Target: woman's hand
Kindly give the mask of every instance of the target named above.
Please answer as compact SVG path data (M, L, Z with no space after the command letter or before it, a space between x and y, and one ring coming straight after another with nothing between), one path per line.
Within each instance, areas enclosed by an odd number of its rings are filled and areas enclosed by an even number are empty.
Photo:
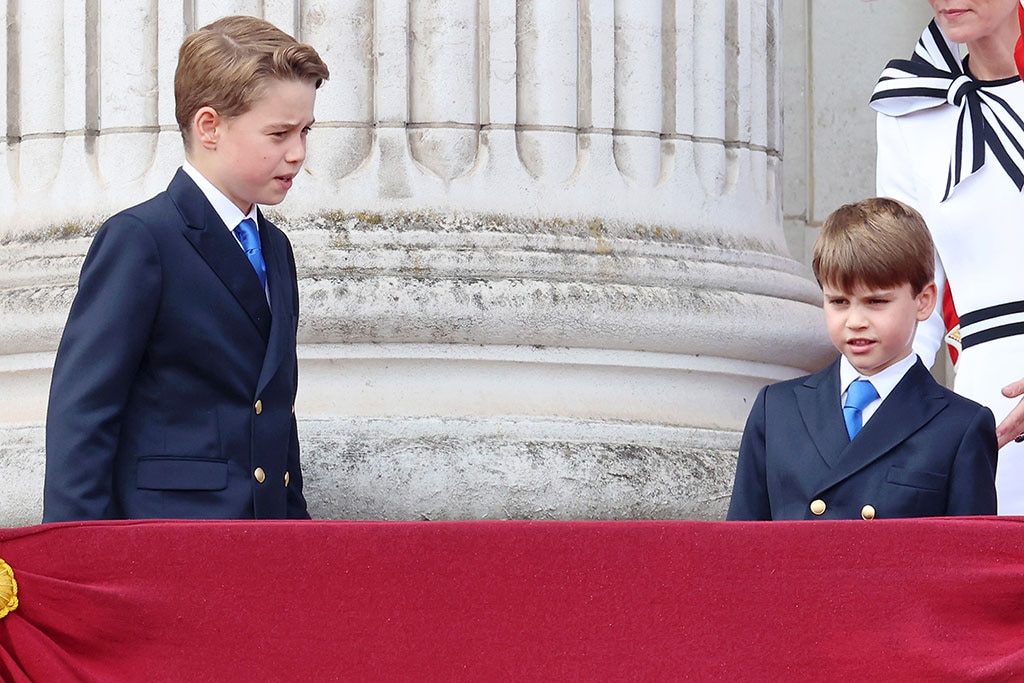
M996 431L999 449L1012 441L1024 441L1024 400L1023 398L997 426ZM1024 378L1005 386L1002 390L1003 395L1009 398L1013 398L1024 395Z

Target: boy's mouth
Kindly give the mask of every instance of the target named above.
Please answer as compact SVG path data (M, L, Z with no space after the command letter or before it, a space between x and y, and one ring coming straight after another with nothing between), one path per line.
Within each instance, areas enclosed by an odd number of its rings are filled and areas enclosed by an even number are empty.
M875 343L873 340L864 338L855 338L847 340L847 346L851 348L854 351L865 351L871 348Z

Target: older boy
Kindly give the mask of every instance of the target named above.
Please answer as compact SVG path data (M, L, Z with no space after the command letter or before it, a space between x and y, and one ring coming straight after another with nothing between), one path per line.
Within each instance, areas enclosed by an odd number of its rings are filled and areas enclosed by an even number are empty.
M176 117L183 136L186 160L164 193L110 218L98 232L86 258L55 363L46 426L44 521L126 518L309 518L302 487L294 406L297 383L296 340L298 302L295 265L289 239L263 216L256 204L276 204L283 200L304 160L316 91L329 72L317 53L261 19L229 16L195 32L184 40L175 77Z
M916 211L892 199L877 198L842 207L828 217L814 246L813 269L823 293L825 319L830 338L842 356L818 373L763 388L755 401L743 435L728 520L883 518L996 514L995 480L997 446L992 411L939 386L911 349L917 323L928 318L935 305L934 248L925 223Z

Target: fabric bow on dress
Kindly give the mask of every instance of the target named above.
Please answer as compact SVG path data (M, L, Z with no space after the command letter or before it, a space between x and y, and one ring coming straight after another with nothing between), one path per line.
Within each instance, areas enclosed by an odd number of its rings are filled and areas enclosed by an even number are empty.
M976 81L964 70L956 44L949 41L933 20L924 31L911 58L891 60L883 71L871 97L871 106L877 111L892 116L899 116L948 103L960 109L955 144L951 157L943 201L947 200L958 184L982 167L986 160L986 148L991 151L1019 190L1024 188L1024 149L1020 141L1024 141L1024 122L1004 100L990 90L989 86L1002 85L1015 81L1018 77L996 81Z

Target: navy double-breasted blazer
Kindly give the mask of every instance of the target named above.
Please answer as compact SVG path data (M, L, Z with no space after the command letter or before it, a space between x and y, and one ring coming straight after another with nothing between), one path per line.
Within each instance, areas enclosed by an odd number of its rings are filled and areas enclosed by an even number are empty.
M818 373L764 387L753 405L742 438L728 520L891 518L996 514L995 476L997 452L994 418L990 410L941 386L918 359L851 442L847 434L840 403L839 360Z
M95 237L83 265L78 288L55 360L46 425L44 521L114 518L306 518L294 407L297 385L296 341L298 300L294 259L289 240L260 214L258 221L271 304L242 249L195 183L180 169L165 192L106 221Z

